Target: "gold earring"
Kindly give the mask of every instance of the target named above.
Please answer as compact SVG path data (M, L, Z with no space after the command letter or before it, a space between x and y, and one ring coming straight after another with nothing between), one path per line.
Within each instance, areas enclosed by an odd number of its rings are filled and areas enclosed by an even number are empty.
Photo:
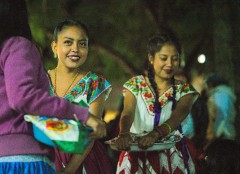
M55 52L54 54L54 58L57 58L57 54Z

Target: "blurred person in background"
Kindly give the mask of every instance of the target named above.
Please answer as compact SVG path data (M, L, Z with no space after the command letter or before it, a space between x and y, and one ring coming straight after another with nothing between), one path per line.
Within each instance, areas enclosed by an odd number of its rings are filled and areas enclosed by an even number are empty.
M208 101L207 106L208 104L209 118L209 123L207 133L207 140L210 142L216 138L233 139L231 140L235 139L236 133L234 124L236 115L236 110L235 106L236 98L235 94L232 88L230 87L225 79L219 75L214 73L210 73L206 78L206 82L208 95Z
M182 130L184 135L190 139L195 135L195 130L193 117L191 112L190 112L187 117L183 120L182 125ZM174 76L175 79L179 81L185 82L186 83L188 82L187 75L184 71L185 70L179 69Z
M208 124L208 119L209 119L208 115L207 100L207 96L205 88L204 75L204 73L202 73L196 70L192 70L191 74L191 78L192 79L188 80L188 76L183 70L179 70L174 77L177 81L178 80L186 82L190 81L193 86L200 94L196 101L193 105L191 111L182 123L182 128L184 135L190 139L195 147L197 148L200 154L203 150L206 144L206 135Z

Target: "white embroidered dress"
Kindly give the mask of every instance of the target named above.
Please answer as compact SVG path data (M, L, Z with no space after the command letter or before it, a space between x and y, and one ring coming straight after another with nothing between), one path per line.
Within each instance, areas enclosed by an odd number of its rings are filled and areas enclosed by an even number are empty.
M146 173L142 171L144 170L148 173L154 174L161 173L187 173L185 167L182 154L180 150L176 146L168 150L148 152L140 152L134 153L122 152L120 156L117 168L117 173ZM127 81L124 85L124 90L128 90L135 96L137 101L134 121L129 132L133 133L140 134L144 132L148 132L153 130L154 124L154 119L155 115L153 112L154 101L155 101L153 92L147 84L143 76L136 76ZM172 96L173 92L173 88L172 87L167 90L159 97L159 101L161 105L161 113L159 125L160 125L170 118L172 111L172 102L168 100L168 96ZM197 99L198 93L188 84L181 84L176 82L175 88L176 90L176 94L175 98L178 102L180 98L188 94L194 93ZM191 174L195 174L195 168L192 160L189 155L188 163ZM148 159L158 155L157 164L156 163L156 159ZM145 153L144 157L136 157L142 153ZM174 134L177 130L176 130L171 133ZM137 164L138 167L136 167L136 162Z

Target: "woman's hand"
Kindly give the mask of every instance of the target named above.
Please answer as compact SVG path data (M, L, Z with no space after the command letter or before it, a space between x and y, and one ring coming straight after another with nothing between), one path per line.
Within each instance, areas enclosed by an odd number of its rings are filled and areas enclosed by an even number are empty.
M117 148L117 149L122 150L126 150L126 151L130 149L130 143L132 142L132 138L130 134L130 133L126 134L120 134L116 140L115 139L115 144Z
M154 130L148 133L148 134L141 137L139 137L138 144L139 148L144 149L146 149L150 147L157 141L160 136L158 132Z
M102 120L97 117L92 115L93 114L89 114L89 117L86 123L86 125L87 125L93 128L93 132L90 134L88 138L91 139L93 139L102 138L106 136L106 123Z

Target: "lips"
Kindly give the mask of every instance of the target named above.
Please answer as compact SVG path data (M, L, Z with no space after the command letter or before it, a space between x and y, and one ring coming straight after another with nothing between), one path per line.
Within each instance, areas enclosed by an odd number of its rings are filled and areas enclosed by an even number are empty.
M80 57L78 56L73 55L69 56L66 56L73 61L76 61L80 59Z
M171 74L173 71L174 70L164 70L167 74Z

